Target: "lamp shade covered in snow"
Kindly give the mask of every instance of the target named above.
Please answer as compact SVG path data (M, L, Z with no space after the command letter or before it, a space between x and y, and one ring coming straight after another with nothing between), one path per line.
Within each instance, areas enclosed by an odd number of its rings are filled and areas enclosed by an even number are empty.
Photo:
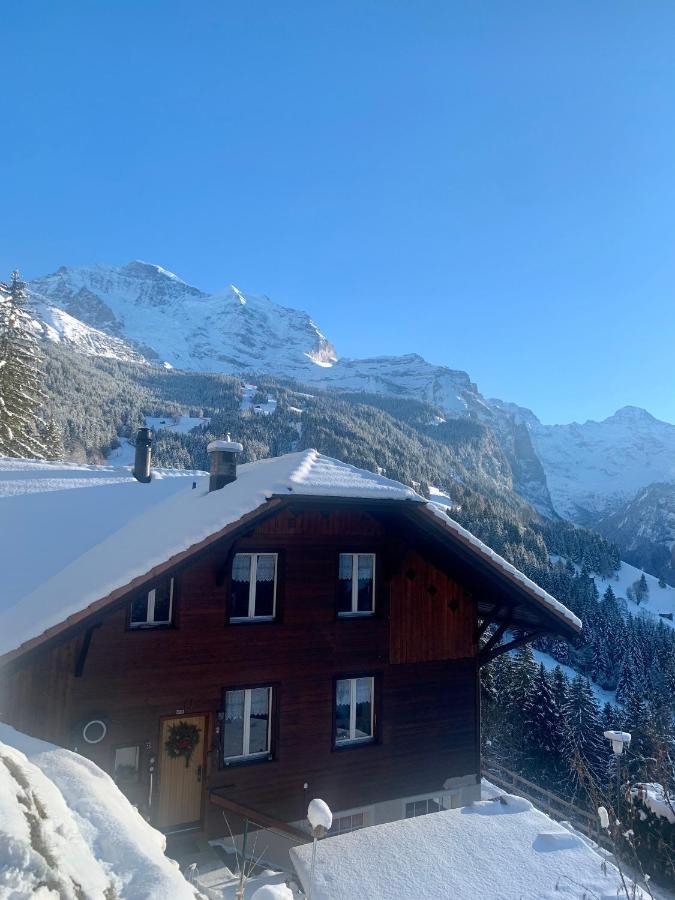
M313 799L308 806L308 812L307 816L313 831L315 831L319 828L323 828L326 832L329 831L332 825L332 813L328 805L322 799Z
M627 732L616 730L608 730L604 732L604 737L611 742L613 753L618 756L622 754L624 750L629 748L631 741L631 734Z

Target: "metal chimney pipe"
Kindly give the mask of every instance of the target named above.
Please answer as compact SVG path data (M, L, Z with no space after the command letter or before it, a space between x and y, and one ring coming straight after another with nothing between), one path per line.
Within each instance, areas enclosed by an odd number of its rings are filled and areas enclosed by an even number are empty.
M210 471L209 492L215 491L236 480L237 476L237 456L243 449L242 444L231 440L229 432L224 439L215 440L209 443L207 447Z
M146 427L143 427L138 430L135 445L135 459L132 473L135 479L142 483L148 483L152 480L151 469L152 430Z

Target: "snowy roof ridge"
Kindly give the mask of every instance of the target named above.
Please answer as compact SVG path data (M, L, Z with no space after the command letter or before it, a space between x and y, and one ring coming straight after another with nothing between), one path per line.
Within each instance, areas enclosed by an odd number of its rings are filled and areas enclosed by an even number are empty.
M139 485L130 476L121 483L97 488L96 492L68 491L68 507L53 504L48 514L64 522L56 537L47 531L35 497L11 497L0 504L0 525L3 513L38 510L35 522L28 517L27 525L36 528L43 542L68 541L74 532L82 542L76 555L67 543L61 556L52 549L53 567L42 574L33 573L29 589L7 589L0 603L0 656L12 652L63 624L67 620L105 602L160 568L165 569L260 510L271 500L296 496L410 502L420 509L427 508L451 530L548 608L580 629L580 622L570 611L448 516L438 507L404 484L308 449L238 466L237 479L221 489L209 492L205 473L196 473L195 485L176 490L177 479L161 492L162 481L149 485ZM4 548L11 583L11 570L21 566L26 551L17 535L18 546ZM110 515L116 527L91 540L88 521L98 521ZM156 491L156 501L148 507L152 489ZM0 460L0 486L2 482L2 464Z

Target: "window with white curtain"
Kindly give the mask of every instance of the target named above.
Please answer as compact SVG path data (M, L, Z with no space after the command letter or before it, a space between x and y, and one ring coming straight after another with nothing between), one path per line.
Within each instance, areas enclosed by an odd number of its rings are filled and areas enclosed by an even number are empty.
M339 558L339 565L338 612L339 616L370 615L374 614L375 598L375 554L369 553L340 553Z
M174 583L174 578L168 578L156 583L147 593L137 595L131 602L129 619L130 627L135 628L145 628L157 626L168 625L172 623Z
M238 553L233 557L231 584L230 609L230 622L237 622L254 620L269 621L274 619L276 607L277 554L261 553Z
M335 709L335 742L337 746L353 743L372 741L374 737L374 677L358 677L356 678L341 679L336 682Z
M223 758L226 763L237 760L268 756L271 751L271 731L272 687L267 686L244 689L230 690L225 692L222 741L223 749Z

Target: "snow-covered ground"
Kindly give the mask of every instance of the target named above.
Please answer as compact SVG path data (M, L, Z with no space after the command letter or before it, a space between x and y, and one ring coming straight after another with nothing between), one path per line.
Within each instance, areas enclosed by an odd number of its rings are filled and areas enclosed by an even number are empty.
M664 588L659 587L658 578L648 573L644 573L649 589L648 597L638 605L633 601L627 599L627 589L640 579L643 571L623 561L619 570L613 577L608 580L595 576L596 586L601 596L610 584L614 592L620 598L626 599L629 611L634 615L640 615L644 614L661 617L659 614L673 614L673 620L662 619L665 623L675 627L675 588L669 585Z
M172 417L168 416L162 417L155 417L147 416L144 423L155 432L162 430L168 430L180 433L187 433L197 427L210 423L210 417L194 417L186 416ZM120 437L120 446L112 450L105 459L115 466L133 466L135 457L135 444L124 437Z
M429 485L430 500L439 505L448 508L448 510L452 510L457 505L448 494L441 489L433 485Z
M196 895L175 864L164 855L165 837L145 821L119 790L110 777L91 762L75 753L22 734L0 722L0 897L15 900L26 898L60 898L64 900L101 900L105 897L133 900L192 900Z
M178 433L187 433L197 427L209 424L211 420L210 417L192 417L188 416L170 417L151 417L149 416L145 418L146 426L156 431L163 430L169 430Z
M486 799L465 807L371 827L319 841L317 850L313 900L401 900L408 897L417 900L559 900L563 898L608 900L620 896L621 882L617 868L590 841L534 808L528 800L506 794L486 783ZM290 853L304 888L308 889L312 850L311 844L292 848ZM647 897L638 889L637 898Z
M275 412L277 405L276 399L268 394L266 402L255 404L252 406L254 414L259 415L270 415Z
M539 650L533 649L533 654L537 665L543 664L546 671L550 672L558 665L569 679L573 680L579 673L571 667L560 663L551 656ZM615 692L602 689L601 687L592 681L589 681L598 704L603 708L606 702L612 705L617 705Z
M243 412L250 410L253 404L253 398L257 391L257 385L250 383L245 383L242 388L241 396L240 409Z

